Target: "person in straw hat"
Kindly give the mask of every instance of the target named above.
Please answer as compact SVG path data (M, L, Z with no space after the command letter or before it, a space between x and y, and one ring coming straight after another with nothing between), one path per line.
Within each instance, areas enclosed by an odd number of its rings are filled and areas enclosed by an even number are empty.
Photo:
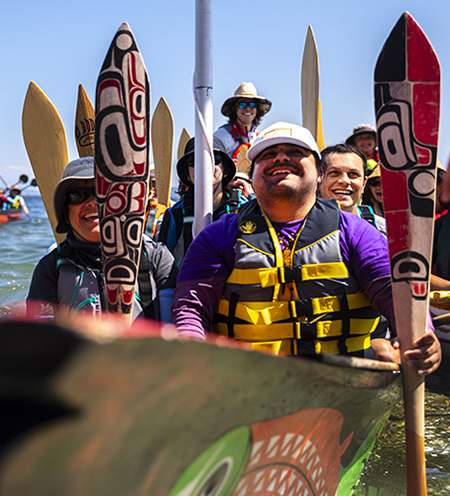
M217 130L213 135L220 139L224 145L229 156L236 161L239 153L243 146L249 148L251 140L255 138L258 134L257 128L262 118L271 108L271 101L257 94L257 90L253 83L249 82L243 82L237 89L232 97L228 98L224 103L221 110L222 114L229 118L228 123Z
M353 128L353 134L346 139L346 144L355 146L365 154L367 159L369 172L375 168L379 160L377 148L377 133L375 128L369 124L359 124Z
M380 167L381 166L377 165L368 178L364 191L364 203L372 208L375 214L384 217L383 199L383 195L381 181L381 172Z

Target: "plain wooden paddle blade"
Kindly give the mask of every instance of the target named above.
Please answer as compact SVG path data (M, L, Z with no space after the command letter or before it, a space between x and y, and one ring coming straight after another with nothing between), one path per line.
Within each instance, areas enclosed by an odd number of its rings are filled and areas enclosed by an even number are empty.
M94 156L94 141L95 119L95 110L88 96L85 91L84 87L80 84L78 88L78 96L75 123L75 136L79 157L83 157Z
M384 209L387 225L396 325L403 351L413 348L413 342L425 332L427 323L430 264L434 219L434 203L440 104L440 64L431 44L419 26L409 13L405 12L394 27L381 52L375 68L375 102ZM406 433L407 471L407 495L426 496L426 481L424 447L424 381L415 370L403 363L403 373Z
M66 135L63 123L56 108L46 95L36 83L32 81L29 85L24 104L22 118L23 137L28 155L53 231L56 240L59 244L65 238L65 234L57 234L55 230L57 222L53 207L53 191L60 180L65 167L69 161Z
M174 131L174 124L172 114L166 100L162 97L159 101L153 115L151 131L153 154L155 168L156 190L158 201L162 205L170 206L170 193L172 169Z
M320 152L321 151L326 147L323 132L322 110L322 103L319 99L318 106L318 125L317 140L317 144L319 148Z
M302 125L310 130L315 139L317 140L318 128L318 120L319 84L319 67L317 47L312 27L308 26L303 53L301 75L301 94L302 116Z
M177 160L178 160L184 155L184 151L187 143L191 137L187 130L184 127L183 129L180 136L177 152Z
M148 201L150 167L149 166L150 84L143 60L128 24L124 23L118 30L110 47L97 82L96 99L95 154L96 185L105 280L109 311L124 315L130 322L132 315L136 281L140 257L145 214Z

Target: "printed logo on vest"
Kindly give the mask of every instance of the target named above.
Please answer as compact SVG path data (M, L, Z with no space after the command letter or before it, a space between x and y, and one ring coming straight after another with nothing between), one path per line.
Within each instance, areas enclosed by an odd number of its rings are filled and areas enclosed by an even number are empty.
M256 224L253 222L249 220L248 220L241 222L241 224L239 226L239 231L243 233L244 234L251 234L255 232L257 228Z

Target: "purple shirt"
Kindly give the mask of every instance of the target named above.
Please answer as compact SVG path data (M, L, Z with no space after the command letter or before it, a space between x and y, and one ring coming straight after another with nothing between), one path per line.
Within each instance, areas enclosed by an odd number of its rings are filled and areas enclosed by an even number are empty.
M218 306L223 288L234 266L236 240L238 236L237 214L227 214L205 228L190 245L179 273L172 310L172 322L177 326L179 333L191 337L204 338L205 332L209 330ZM391 285L387 240L373 225L353 214L341 211L340 246L344 263L371 300L374 308L388 319L393 330L395 323Z

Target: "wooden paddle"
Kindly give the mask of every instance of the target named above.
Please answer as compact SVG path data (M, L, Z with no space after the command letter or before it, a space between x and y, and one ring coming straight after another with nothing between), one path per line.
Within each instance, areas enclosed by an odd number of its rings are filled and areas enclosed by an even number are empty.
M177 160L179 160L184 154L185 147L190 138L191 138L189 133L188 132L184 127L183 129L180 136L177 152Z
M124 316L126 322L131 324L136 282L140 258L145 214L148 200L150 167L149 160L150 84L143 60L134 37L127 23L123 23L117 32L109 49L97 81L96 95L95 138L95 166L97 198L100 222L100 230L106 290L109 310Z
M164 97L161 97L155 110L153 116L151 128L151 133L154 163L155 167L156 190L158 203L170 207L170 193L172 169L174 131L173 117L169 107Z
M78 94L75 124L75 138L80 159L81 157L94 156L94 138L95 116L95 111L93 106L82 85L80 84L78 88Z
M245 147L242 147L237 157L237 172L243 172L247 174L249 174L251 164L247 157L247 150L249 150Z
M392 282L397 332L401 342L406 434L407 496L426 496L426 478L424 448L424 378L406 363L403 352L413 348L413 343L425 332L427 324L430 263L434 216L434 203L440 104L440 68L438 59L429 41L419 26L409 13L405 12L394 27L379 56L375 71L375 102L384 208L387 225Z
M59 234L55 232L57 222L53 209L53 191L60 180L65 167L69 161L65 129L58 112L53 104L37 84L32 81L29 86L23 107L22 122L23 137L28 154L53 231L57 243L63 242L66 234Z
M319 100L319 87L320 81L318 56L317 47L312 27L308 26L303 53L301 75L301 93L302 115L302 125L311 131L321 151L325 146L323 135L321 111L322 113L321 103Z

